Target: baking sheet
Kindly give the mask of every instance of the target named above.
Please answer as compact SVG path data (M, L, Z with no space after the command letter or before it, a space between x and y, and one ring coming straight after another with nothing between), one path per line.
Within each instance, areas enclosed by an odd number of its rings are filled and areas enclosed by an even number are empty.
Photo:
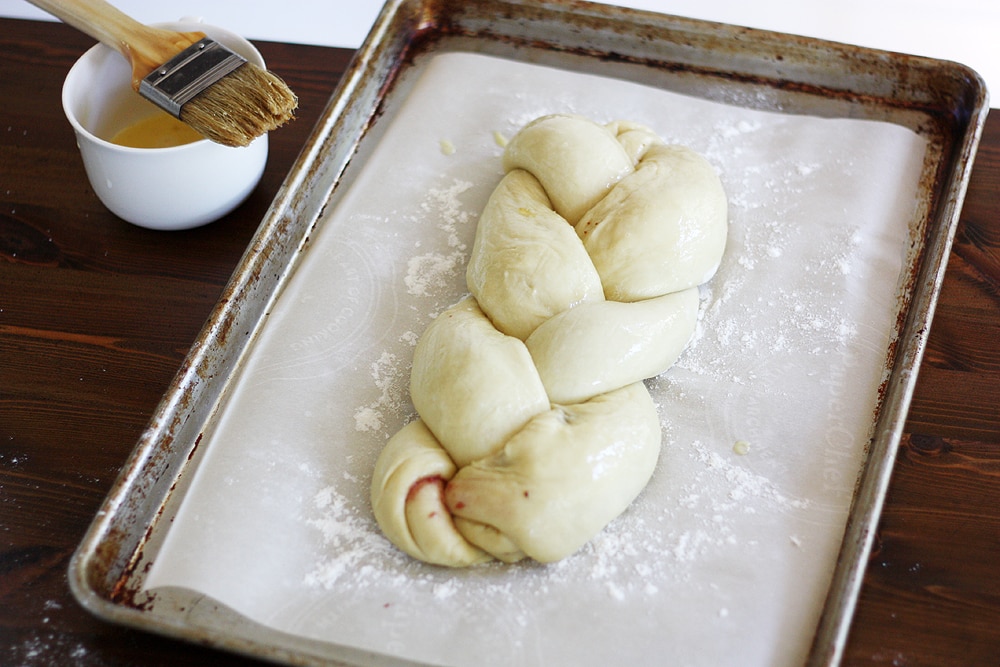
M204 458L146 580L146 587L181 586L209 595L259 623L296 635L446 665L661 664L666 654L678 665L798 665L805 660L828 587L873 418L895 321L927 142L910 130L886 123L787 116L698 100L626 82L471 54L443 54L430 60L344 199L326 217L255 342L214 426L203 438ZM371 517L367 491L374 460L386 439L413 416L406 387L414 342L433 316L465 294L464 269L479 211L500 176L500 141L538 114L576 112L599 120L634 119L706 155L722 175L731 203L731 236L722 269L704 290L703 313L696 339L675 368L650 383L665 429L663 455L653 482L634 507L579 554L557 565L496 565L457 572L411 562L382 538ZM738 440L750 444L745 456L733 451Z
M81 603L104 618L265 658L299 664L393 664L416 660L531 665L564 660L700 664L738 662L835 664L842 649L987 104L981 82L964 67L773 34L579 3L501 1L474 3L391 0L336 94L215 311L70 565L70 583ZM729 187L734 224L726 265L704 293L704 318L695 343L674 369L650 384L662 408L666 448L654 481L635 507L579 554L559 566L500 566L448 573L404 560L376 532L363 502L371 463L386 436L410 416L405 395L406 358L427 320L462 294L460 259L471 243L473 218L499 176L498 140L537 114L570 109L605 119L631 116L708 154ZM455 64L454 51L506 56L500 61ZM732 451L737 440L750 443L746 455Z

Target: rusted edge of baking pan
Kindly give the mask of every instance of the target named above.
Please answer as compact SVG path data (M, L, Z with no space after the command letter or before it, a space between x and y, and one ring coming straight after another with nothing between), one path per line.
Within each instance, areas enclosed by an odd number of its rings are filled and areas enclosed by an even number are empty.
M864 467L859 480L838 563L811 651L810 665L834 665L841 660L909 404L988 105L985 83L971 70L958 64L752 29L574 1L484 0L389 0L342 79L212 313L72 559L68 576L73 593L85 608L106 620L270 660L300 664L328 664L332 660L356 664L397 664L393 659L289 636L256 626L201 597L157 592L155 599L142 591L144 576L176 502L197 463L201 439L250 343L266 321L271 306L327 208L349 184L352 164L363 162L365 147L377 139L381 119L405 93L406 72L418 57L437 51L473 51L634 81L729 104L793 114L866 118L902 124L927 136L934 148L924 174L920 247L911 258L908 290L913 296L901 311Z

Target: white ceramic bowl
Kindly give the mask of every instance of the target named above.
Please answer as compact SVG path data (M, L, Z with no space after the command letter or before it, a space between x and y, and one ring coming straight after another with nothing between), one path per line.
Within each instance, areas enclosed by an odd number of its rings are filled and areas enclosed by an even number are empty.
M268 148L267 136L263 135L244 148L228 147L206 140L168 148L130 148L111 143L110 138L124 127L156 112L157 107L138 95L130 86L131 67L121 54L103 45L97 45L85 53L70 70L63 85L62 100L64 111L75 132L88 178L98 197L107 208L126 221L142 227L163 230L187 229L212 222L228 213L245 200L260 180L266 163ZM232 33L192 18L157 26L182 31L201 31L263 69L264 63L260 54L248 41Z

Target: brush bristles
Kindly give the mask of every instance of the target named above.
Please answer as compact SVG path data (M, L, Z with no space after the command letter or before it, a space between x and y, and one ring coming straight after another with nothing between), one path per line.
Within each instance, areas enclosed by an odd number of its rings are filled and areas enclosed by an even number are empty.
M207 88L182 106L179 119L212 141L232 147L246 146L256 138L280 126L292 118L297 105L297 97L278 76L251 63L245 63Z

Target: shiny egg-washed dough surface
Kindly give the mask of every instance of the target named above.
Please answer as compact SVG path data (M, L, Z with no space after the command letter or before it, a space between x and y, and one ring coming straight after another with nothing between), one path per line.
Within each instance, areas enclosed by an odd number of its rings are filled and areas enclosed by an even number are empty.
M551 115L529 122L507 145L503 159L505 174L482 211L467 271L468 296L438 316L418 340L409 389L419 418L393 435L377 460L370 491L375 517L386 536L401 550L422 561L458 568L490 560L554 562L572 554L628 507L652 476L661 445L659 414L642 380L661 374L674 363L693 334L698 319L698 286L711 278L720 264L727 233L727 200L718 176L703 157L682 146L668 145L645 126L622 121L601 125L574 115Z

